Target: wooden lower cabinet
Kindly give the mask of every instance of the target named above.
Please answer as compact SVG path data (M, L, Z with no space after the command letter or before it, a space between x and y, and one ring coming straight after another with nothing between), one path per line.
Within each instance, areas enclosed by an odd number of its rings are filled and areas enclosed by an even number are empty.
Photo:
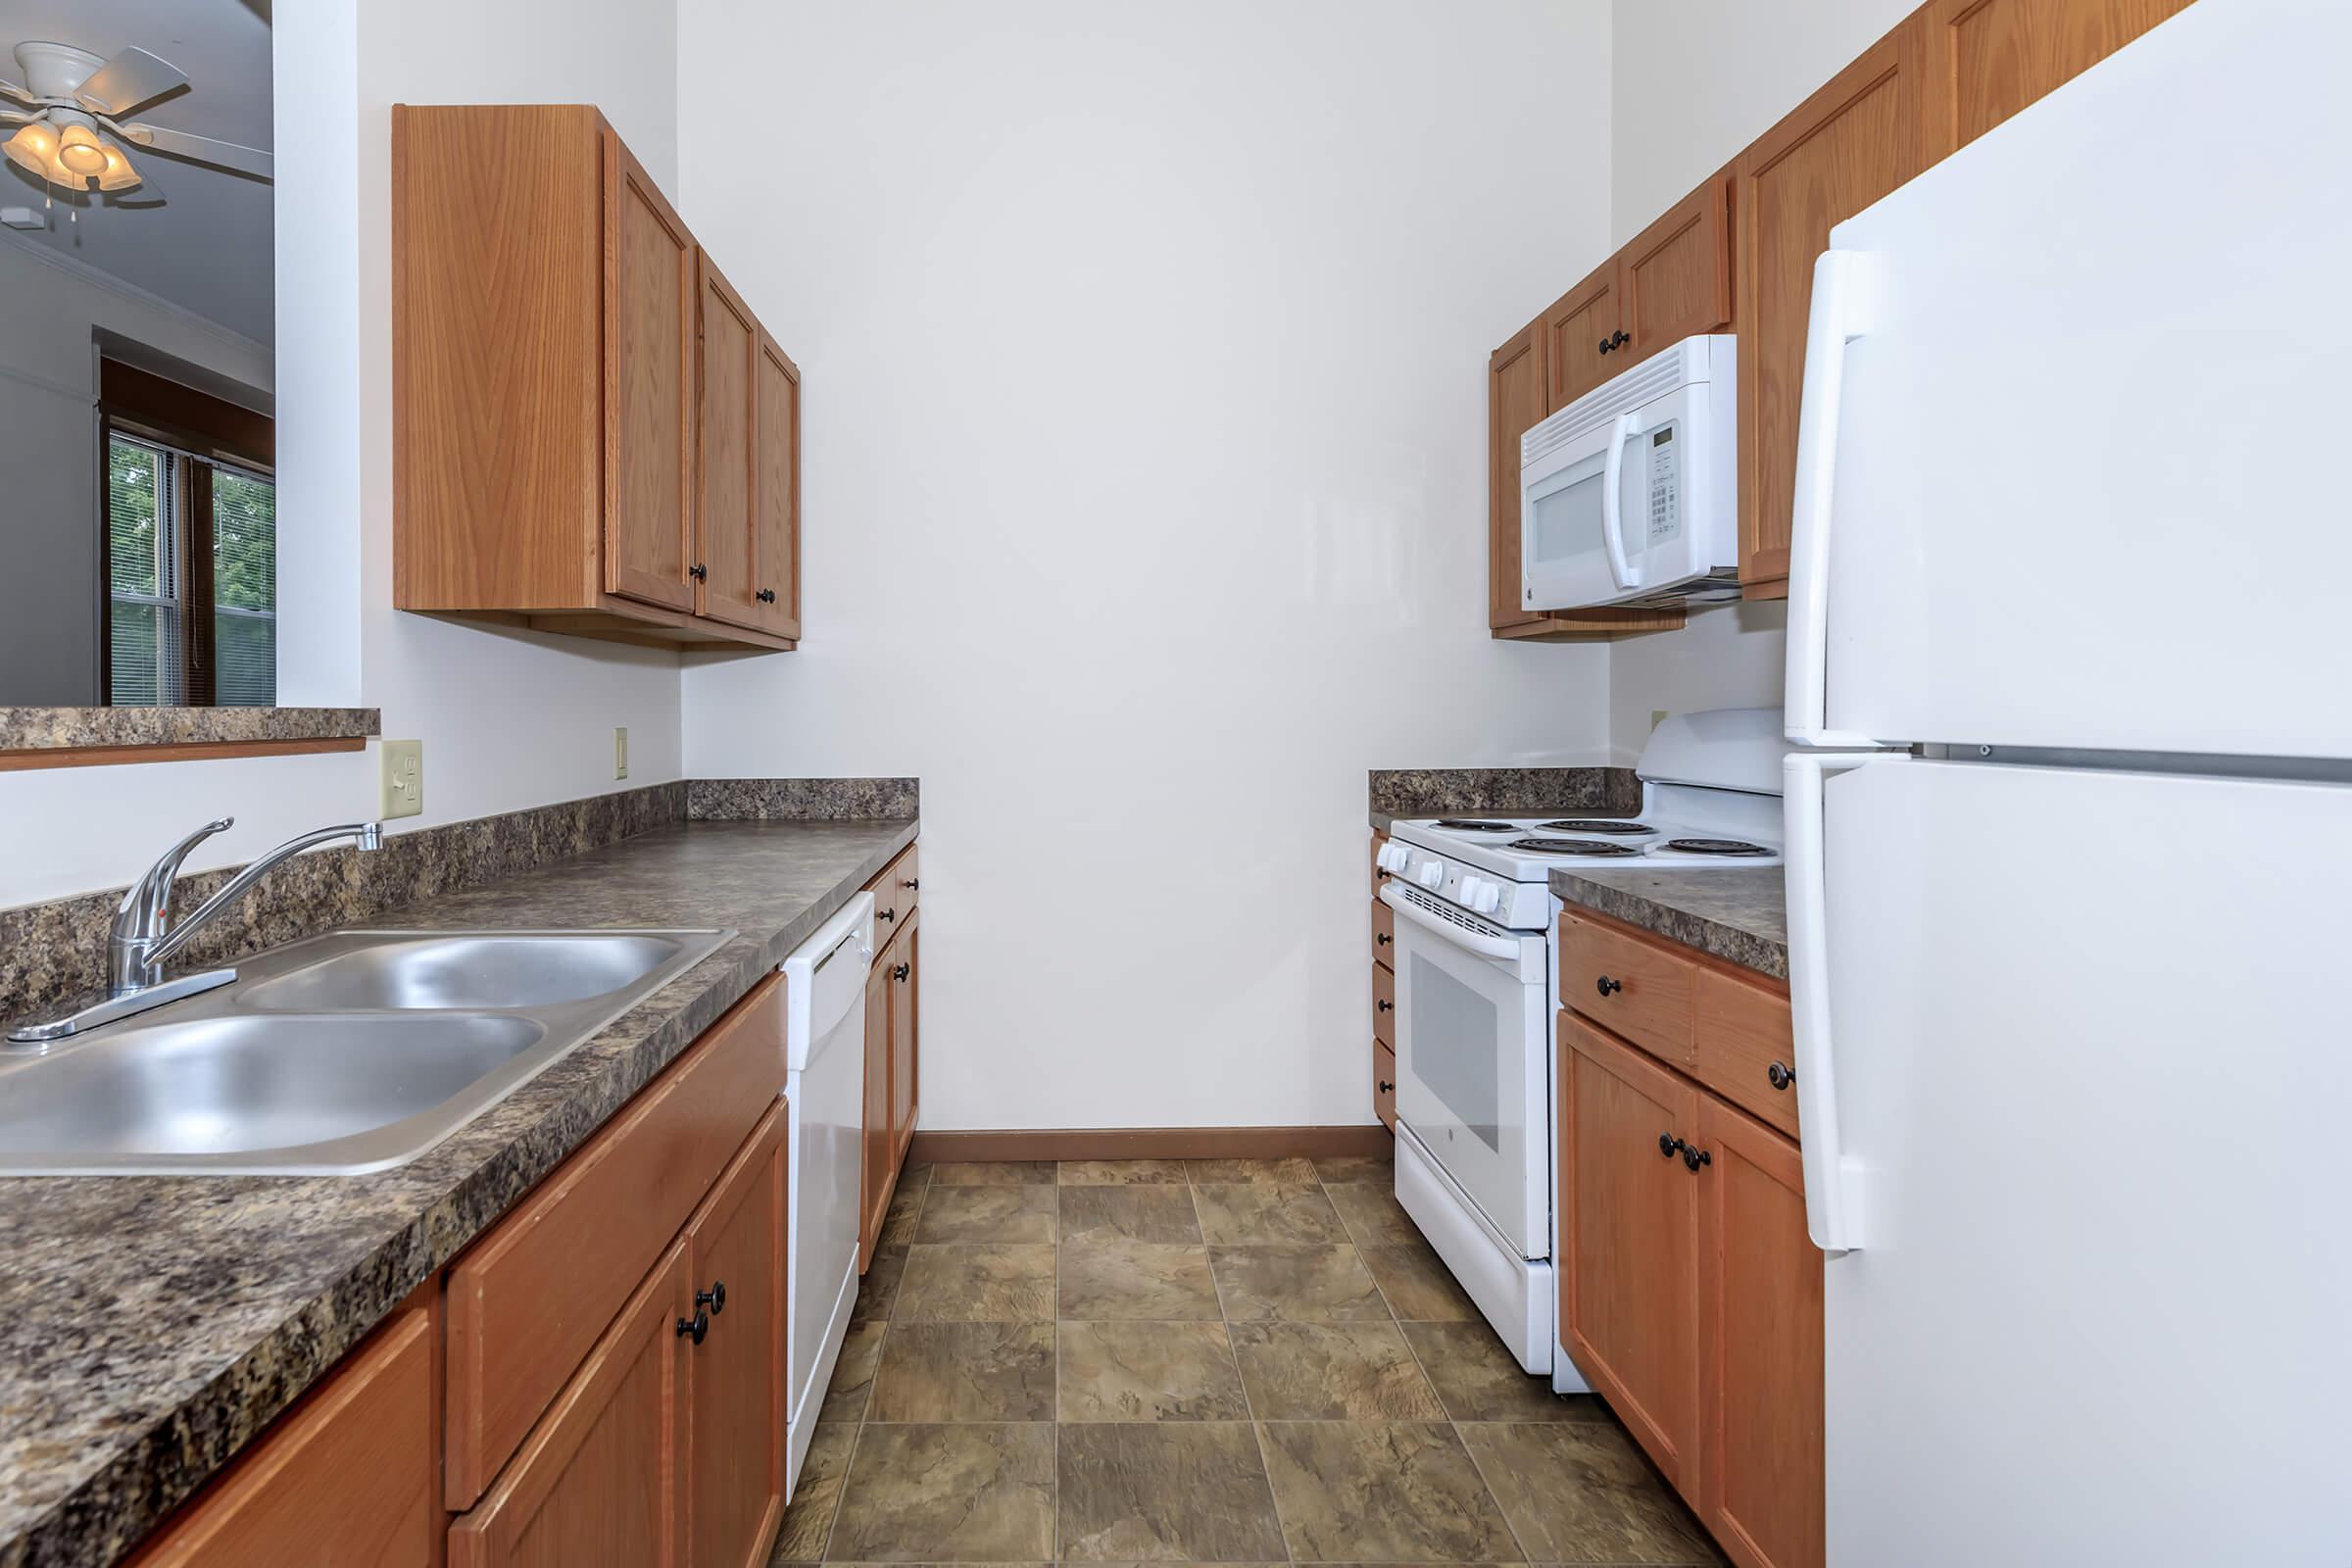
M1706 1404L1697 1511L1735 1559L1750 1568L1791 1568L1823 1562L1825 1553L1823 1262L1807 1234L1799 1150L1782 1136L1712 1096L1699 1095L1696 1142L1709 1158L1701 1173L1700 1324Z
M631 1563L653 1568L678 1568L683 1563L686 1519L678 1482L691 1466L686 1357L692 1347L678 1326L691 1318L694 1289L687 1239L679 1238L654 1268L482 1501L452 1524L448 1539L450 1568L553 1568L581 1563Z
M892 946L898 956L889 963L890 999L889 1094L892 1159L894 1170L905 1163L917 1116L919 992L919 910L910 908L906 914L903 932Z
M441 1562L446 1516L440 1508L438 1476L438 1327L428 1304L398 1312L139 1551L134 1568L427 1568Z
M1696 1132L1697 1090L1644 1054L1563 1012L1559 1040L1560 1129L1561 1337L1572 1357L1670 1481L1689 1492L1697 1482L1696 1446L1700 1429L1698 1331L1699 1192L1675 1144Z
M889 1102L890 1015L891 983L887 966L878 960L867 974L864 1004L863 1115L859 1212L860 1216L858 1267L861 1274L869 1268L876 1253L884 1217L895 1187Z
M1798 1145L1710 1091L1581 1017L1560 1014L1560 1336L1572 1358L1741 1568L1820 1568L1825 1554L1823 1259L1807 1234Z
M1374 1110L1379 1120L1394 1133L1396 1126L1396 1057L1390 1048L1376 1040L1373 1049L1374 1086Z
M899 1174L908 1153L918 1115L920 986L918 844L907 847L868 887L877 900L876 941L882 947L867 979L861 1175L859 1271L871 1266Z
M760 1568L782 1517L785 1458L784 1391L785 1379L786 1120L779 1101L685 1230L698 1311L710 1313L703 1343L689 1343L691 1431L687 1488L688 1562L695 1568Z

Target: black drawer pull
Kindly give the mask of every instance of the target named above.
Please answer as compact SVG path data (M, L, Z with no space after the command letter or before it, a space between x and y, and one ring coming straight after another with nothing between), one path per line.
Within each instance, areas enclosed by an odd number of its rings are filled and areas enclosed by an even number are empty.
M712 1290L696 1292L696 1302L698 1309L708 1307L712 1317L723 1312L726 1299L726 1289L724 1281L715 1281Z
M895 908L883 908L877 910L877 918L884 921L895 921Z
M1693 1173L1699 1170L1702 1166L1711 1164L1711 1152L1684 1144L1681 1150L1686 1167Z
M1390 933L1376 933L1376 945L1384 946L1392 944L1394 939Z
M910 974L910 964L903 962L895 966L892 972L892 979L903 982L908 979Z
M710 1314L699 1306L692 1319L681 1317L677 1319L675 1332L678 1337L690 1337L693 1343L698 1346L704 1342L710 1328Z
M1614 993L1622 992L1623 986L1621 982L1605 974L1598 977L1596 987L1598 995L1604 999Z
M1377 1080L1376 1085L1377 1091L1384 1094L1393 1094L1396 1088L1393 1081Z
M1659 1151L1663 1157L1671 1158L1678 1151L1685 1147L1682 1140L1669 1133L1661 1133L1657 1139Z
M1770 1086L1779 1091L1787 1091L1793 1083L1795 1075L1792 1069L1776 1060L1768 1065L1767 1076Z
M1394 1003L1385 999L1381 999L1376 1002L1377 1009L1384 1012L1394 1010Z

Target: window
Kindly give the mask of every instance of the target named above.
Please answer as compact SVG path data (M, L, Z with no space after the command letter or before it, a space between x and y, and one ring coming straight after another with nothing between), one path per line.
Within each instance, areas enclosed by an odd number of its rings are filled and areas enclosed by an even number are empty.
M214 435L227 429L246 449L268 457L268 418L109 362L102 369L106 463L102 512L106 595L103 648L105 700L112 706L270 706L275 702L276 543L273 480L265 463L229 453Z

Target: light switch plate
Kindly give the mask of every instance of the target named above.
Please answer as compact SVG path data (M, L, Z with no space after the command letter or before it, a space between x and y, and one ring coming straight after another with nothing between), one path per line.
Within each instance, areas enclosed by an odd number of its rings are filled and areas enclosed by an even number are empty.
M417 740L383 740L379 747L379 820L412 816L421 813L421 742Z
M625 779L628 775L628 732L626 726L619 726L614 728L614 779Z

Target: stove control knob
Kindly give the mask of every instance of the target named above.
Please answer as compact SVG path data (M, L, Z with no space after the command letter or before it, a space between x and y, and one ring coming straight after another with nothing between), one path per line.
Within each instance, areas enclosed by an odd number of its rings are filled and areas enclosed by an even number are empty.
M1480 878L1466 878L1461 888L1462 900L1475 913L1488 914L1494 912L1499 906L1501 893L1498 885Z
M1432 859L1421 866L1416 873L1417 879L1424 887L1434 891L1442 886L1446 876L1446 868L1442 860Z
M1393 873L1403 869L1409 858L1409 852L1405 846L1392 842L1383 845L1378 858L1380 869Z

